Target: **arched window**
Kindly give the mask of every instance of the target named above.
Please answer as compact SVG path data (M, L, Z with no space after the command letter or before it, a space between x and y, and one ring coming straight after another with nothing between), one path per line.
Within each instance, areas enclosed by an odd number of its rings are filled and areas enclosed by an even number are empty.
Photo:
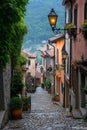
M85 0L84 12L84 19L87 19L87 0Z

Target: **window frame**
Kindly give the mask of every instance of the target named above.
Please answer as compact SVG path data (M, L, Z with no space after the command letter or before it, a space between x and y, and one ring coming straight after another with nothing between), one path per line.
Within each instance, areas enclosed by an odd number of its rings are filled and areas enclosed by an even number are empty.
M87 17L87 0L85 0L84 11L84 18L86 21Z

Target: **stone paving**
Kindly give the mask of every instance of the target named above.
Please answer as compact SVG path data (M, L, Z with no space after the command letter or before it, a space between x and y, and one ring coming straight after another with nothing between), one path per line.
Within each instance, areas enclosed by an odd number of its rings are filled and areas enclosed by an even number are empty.
M48 92L46 91L40 87L38 87L35 94L31 94L31 113L27 112L23 112L23 118L19 120L13 120L8 122L8 123L3 130L87 130L87 123L83 121L85 120L79 119L74 119L71 117L67 117L66 114L65 108L64 108L59 104L55 104L51 101L51 97L50 94L46 93Z

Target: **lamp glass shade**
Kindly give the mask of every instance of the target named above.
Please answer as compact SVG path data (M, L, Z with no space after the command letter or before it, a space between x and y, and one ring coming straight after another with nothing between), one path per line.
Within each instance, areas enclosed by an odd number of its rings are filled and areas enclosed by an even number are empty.
M57 19L58 16L56 14L54 10L55 9L51 9L50 13L48 15L49 22L51 26L52 26L56 25Z
M62 52L62 59L66 60L65 59L67 58L68 54L65 50Z

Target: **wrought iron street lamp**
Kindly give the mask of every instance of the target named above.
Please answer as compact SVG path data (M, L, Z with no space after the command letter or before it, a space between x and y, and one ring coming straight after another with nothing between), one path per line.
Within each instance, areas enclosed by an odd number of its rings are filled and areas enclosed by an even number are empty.
M60 30L66 30L64 29L56 28L56 24L57 22L58 16L53 8L52 8L49 14L48 15L48 19L53 32L58 33L60 33Z

